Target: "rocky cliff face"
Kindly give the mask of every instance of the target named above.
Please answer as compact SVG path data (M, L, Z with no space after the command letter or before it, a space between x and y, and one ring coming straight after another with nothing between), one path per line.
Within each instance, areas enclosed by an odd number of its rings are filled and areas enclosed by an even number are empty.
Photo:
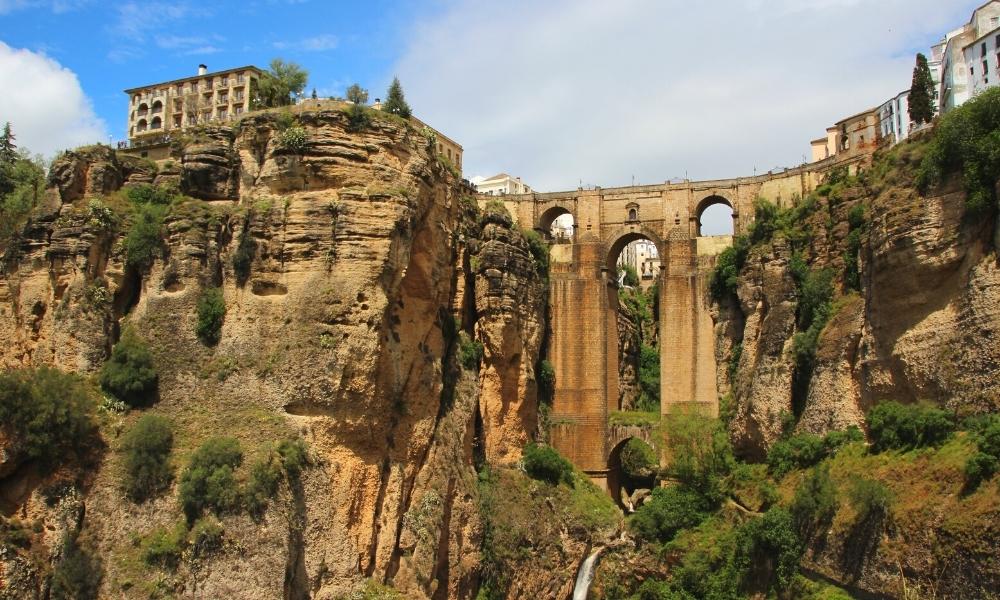
M936 403L961 416L1000 411L1000 397L994 389L1000 363L1000 349L992 341L1000 328L1000 293L993 219L966 219L965 196L957 180L922 195L913 181L925 143L917 140L878 158L868 173L829 194L816 196L816 208L799 224L811 239L800 255L811 269L829 269L835 274L833 312L819 336L810 377L797 382L793 352L799 297L792 269L793 255L788 239L780 233L749 251L735 297L716 305L719 363L734 360L732 381L721 367L720 376L731 388L730 435L739 454L760 460L791 420L795 433L824 434L854 425L866 431L865 413L880 400ZM877 598L887 589L903 589L902 572L909 581L959 597L982 589L972 580L989 581L996 567L979 554L997 551L990 524L997 512L969 499L960 510L952 486L957 472L961 488L961 463L935 473L877 465L870 473L906 495L893 526L874 545L882 548L848 570L844 565L850 540L836 526L820 546L810 547L803 567ZM861 214L865 215L858 258L861 291L849 290L844 275L849 260L850 213ZM960 568L943 565L941 556L948 552L956 529L975 539ZM966 512L962 516L919 504L921 499Z
M312 460L299 485L285 487L259 523L246 516L226 516L224 550L213 558L186 563L174 571L158 571L140 563L138 540L158 526L169 527L180 518L175 493L138 505L124 498L119 486L121 460L118 437L138 416L109 416L101 431L108 445L98 468L71 494L79 519L60 518L40 492L46 482L27 476L0 480L9 515L37 516L43 529L31 547L51 552L39 564L58 559L58 524L68 522L92 540L105 565L101 597L143 597L166 593L183 597L336 598L358 588L366 578L390 583L411 598L466 598L477 590L481 529L474 458L480 448L491 463L511 463L536 427L534 370L543 336L545 290L520 234L505 223L479 223L456 178L434 156L424 135L401 121L378 117L362 134L348 133L345 114L333 110L303 113L294 124L307 134L304 147L289 149L273 115L246 117L237 129L204 129L174 144L172 160L158 167L98 147L62 156L53 167L47 201L18 243L8 249L0 284L0 364L9 367L49 364L84 374L96 373L123 328L132 329L152 347L160 376L158 402L147 410L168 417L175 427L174 465L181 468L193 449L212 434L237 437L249 458L289 435L306 439ZM143 182L174 183L190 198L174 205L165 220L162 254L146 272L127 266L121 244L125 227L103 220L101 208L121 209L120 187ZM207 348L194 336L195 304L207 287L221 287L227 310L219 344ZM18 554L2 558L10 597L41 597L45 586ZM456 357L455 325L485 344L481 371L461 368ZM237 252L250 252L249 274L233 268Z

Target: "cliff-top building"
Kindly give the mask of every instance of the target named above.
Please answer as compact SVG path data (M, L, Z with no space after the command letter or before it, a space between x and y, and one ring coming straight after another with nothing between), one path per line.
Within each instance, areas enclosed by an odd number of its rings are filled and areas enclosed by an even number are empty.
M201 64L195 76L124 90L129 97L127 129L130 140L153 134L162 134L184 129L189 126L237 119L250 110L252 98L262 71L253 65L209 73L205 64Z

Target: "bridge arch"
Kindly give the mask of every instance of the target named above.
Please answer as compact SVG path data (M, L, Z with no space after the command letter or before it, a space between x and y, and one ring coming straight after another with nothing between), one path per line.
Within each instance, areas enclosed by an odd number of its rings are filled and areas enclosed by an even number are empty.
M699 201L694 212L696 223L696 229L695 233L697 237L702 237L706 235L732 235L736 233L737 227L738 212L736 206L726 195L718 193L714 193ZM714 211L718 208L727 208L731 221L729 230L721 233L713 233L709 234L702 231L705 223L706 212Z
M658 254L662 259L664 255L665 246L661 237L654 231L640 224L636 224L626 227L621 227L611 233L608 237L606 266L609 273L616 273L618 258L626 246L632 242L645 239L653 243L656 247Z
M573 207L561 202L549 206L539 212L534 227L536 230L548 233L556 219L568 214L572 216L575 226L576 220L576 215L574 214Z
M629 511L636 509L628 499L637 490L642 489L651 490L655 484L658 465L655 457L647 473L641 474L629 473L623 462L623 452L633 440L647 447L652 456L658 456L654 445L642 435L634 436L630 435L617 442L609 452L607 466L607 477L608 491L617 505L624 510Z

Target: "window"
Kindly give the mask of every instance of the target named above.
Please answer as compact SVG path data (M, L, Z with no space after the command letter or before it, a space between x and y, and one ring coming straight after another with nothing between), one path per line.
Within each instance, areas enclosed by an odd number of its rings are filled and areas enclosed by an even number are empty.
M193 81L190 85L190 89L191 93L196 93L198 90L198 83Z
M241 115L243 112L243 107L240 105L234 107L234 113L237 115Z
M183 95L183 84L177 84L176 87L176 94L179 95Z
M637 219L637 209L631 207L628 211L628 220L631 221L636 221Z
M985 59L982 63L983 69L983 74L984 78L988 78L988 63Z
M229 82L228 77L222 77L220 85L223 87L227 87L229 86Z
M205 82L205 88L209 90L213 89L213 80L208 78Z
M981 44L981 56L985 58L987 54L987 45L985 42Z
M219 109L218 112L218 117L221 121L222 120L226 119L227 115L227 113L226 109Z
M237 76L236 80L237 84L242 84L245 82L245 78L243 73L241 73Z
M236 91L234 95L234 100L238 101L242 101L244 98L244 93L241 91Z
M228 101L228 95L224 93L220 93L218 97L218 102L221 103L227 103Z

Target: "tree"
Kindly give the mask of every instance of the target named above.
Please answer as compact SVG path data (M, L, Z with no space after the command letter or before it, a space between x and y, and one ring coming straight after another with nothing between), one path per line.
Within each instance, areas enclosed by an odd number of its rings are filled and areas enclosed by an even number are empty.
M291 105L293 96L302 93L308 80L308 72L299 65L292 62L286 62L282 59L276 58L271 61L269 70L262 74L259 82L258 93L260 102L263 107L277 107Z
M394 114L406 119L410 118L412 114L411 109L405 100L402 87L397 77L395 77L387 92L387 98L383 106L383 110L389 113Z
M916 55L916 65L913 71L911 87L908 100L910 120L918 124L928 123L932 120L935 110L934 101L936 94L931 73L926 58L921 52Z
M170 423L167 419L156 415L148 414L143 416L123 438L122 446L124 470L123 486L129 497L138 502L142 501L169 487L172 477L172 471L168 459L173 443L173 436Z
M0 163L11 165L18 159L17 148L14 142L16 138L12 132L10 122L6 122L0 135Z
M367 104L369 97L368 90L362 88L359 84L355 83L348 87L345 94L347 100L352 103L358 105L362 105Z
M318 95L316 89L314 88L312 89L311 98L314 100L318 99Z
M102 368L99 378L102 388L133 407L148 403L155 395L158 383L158 376L153 361L152 355L144 341L131 331L127 331L113 348L111 358Z

